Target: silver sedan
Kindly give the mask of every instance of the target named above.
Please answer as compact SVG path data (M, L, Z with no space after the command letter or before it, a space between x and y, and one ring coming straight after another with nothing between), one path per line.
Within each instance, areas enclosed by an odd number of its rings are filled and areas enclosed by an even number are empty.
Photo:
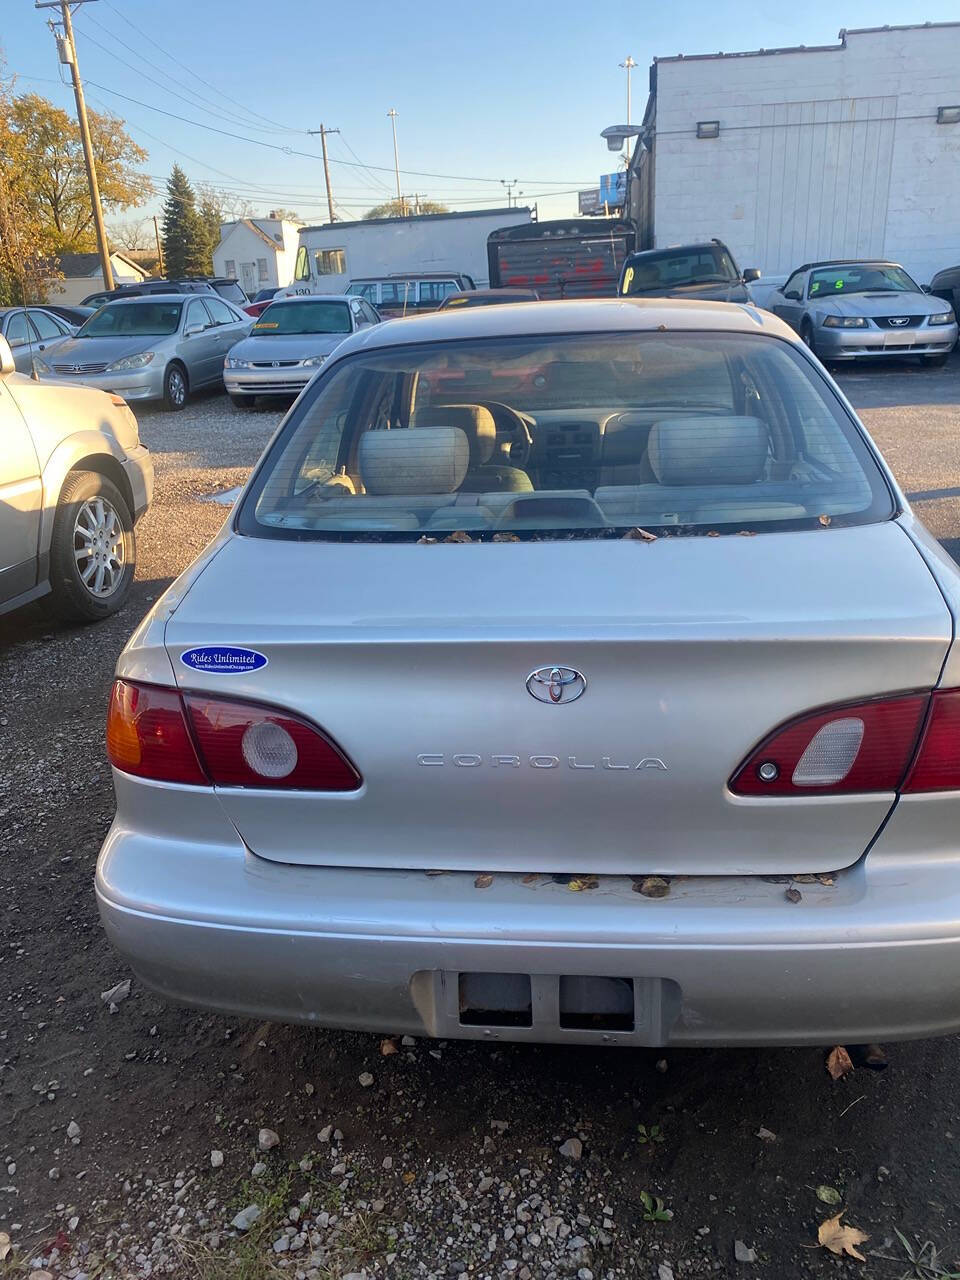
M118 661L106 732L119 809L98 861L96 889L107 935L144 981L167 998L264 1020L418 1035L610 1045L853 1044L960 1031L960 571L917 520L857 417L823 368L780 319L740 304L622 298L475 308L389 322L344 339L291 408L215 541L149 612Z
M344 338L352 333L380 322L380 316L369 303L358 297L334 295L329 297L300 297L274 301L254 322L250 335L230 350L224 363L224 384L232 402L239 406L250 406L258 395L297 395Z
M0 336L5 338L11 350L17 372L30 374L34 357L46 351L51 351L76 332L76 328L64 319L41 307L18 307L0 308Z
M919 356L926 365L943 365L957 341L958 329L953 310L939 298L928 296L898 263L870 260L808 263L793 272L787 281L772 293L765 306L788 322L819 357L826 361L897 356Z
M34 372L42 380L53 379L97 387L123 396L127 401L162 400L170 410L182 409L191 391L221 383L225 353L250 330L253 320L216 295L173 295L136 296L108 302L89 318L72 339L67 340L51 354L33 359Z

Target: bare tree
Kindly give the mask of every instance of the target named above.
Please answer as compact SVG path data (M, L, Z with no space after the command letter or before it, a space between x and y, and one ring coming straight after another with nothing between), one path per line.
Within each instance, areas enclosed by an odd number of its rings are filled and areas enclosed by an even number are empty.
M152 220L145 218L111 224L109 228L109 239L112 245L122 250L131 251L145 251L155 248L155 237Z

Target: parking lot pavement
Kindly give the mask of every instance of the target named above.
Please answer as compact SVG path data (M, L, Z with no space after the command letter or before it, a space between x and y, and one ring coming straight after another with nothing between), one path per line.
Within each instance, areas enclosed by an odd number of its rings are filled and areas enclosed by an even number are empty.
M202 547L224 518L224 508L202 499L241 482L280 418L279 408L237 411L218 395L199 400L177 415L140 411L142 433L157 463L156 501L140 529L138 576L133 597L119 616L93 628L52 627L28 610L0 621L0 1227L14 1238L14 1259L60 1251L48 1269L56 1275L122 1276L263 1277L273 1268L322 1280L352 1272L397 1277L571 1277L828 1276L853 1267L816 1248L818 1223L845 1207L848 1220L870 1234L859 1275L887 1279L938 1272L908 1269L903 1237L936 1245L944 1274L960 1260L960 1110L956 1090L960 1037L890 1047L887 1071L858 1070L838 1084L829 1081L820 1050L636 1051L419 1041L384 1055L378 1038L217 1018L165 1005L138 985L112 1008L100 996L128 976L101 936L92 892L91 871L114 806L102 742L105 705L116 654L148 604ZM949 547L960 548L960 358L943 371L881 368L839 375L923 517ZM239 1247L233 1217L254 1204L262 1211ZM260 1151L259 1129L276 1130L280 1145ZM735 1262L735 1242L756 1253L757 1264ZM222 1261L239 1248L237 1267Z

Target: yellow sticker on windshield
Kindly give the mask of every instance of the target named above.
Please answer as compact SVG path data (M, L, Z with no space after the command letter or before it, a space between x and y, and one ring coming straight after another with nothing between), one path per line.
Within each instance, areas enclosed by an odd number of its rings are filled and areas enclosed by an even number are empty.
M630 285L634 277L634 267L628 267L625 272L621 291L622 295L628 293Z
M255 329L275 329L279 327L279 322L258 322L252 327Z

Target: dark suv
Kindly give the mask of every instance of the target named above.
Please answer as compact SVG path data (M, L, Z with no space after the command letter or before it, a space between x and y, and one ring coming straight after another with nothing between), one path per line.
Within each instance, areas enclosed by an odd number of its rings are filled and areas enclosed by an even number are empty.
M741 273L729 249L720 240L714 239L709 242L636 252L625 258L617 292L623 296L668 297L685 297L734 302L749 302L751 298L747 283L760 278L759 269L748 269Z
M248 301L236 278L196 276L174 280L150 278L139 282L118 285L112 291L100 291L83 299L82 306L99 306L114 299L159 294L209 293L215 292L241 309Z

